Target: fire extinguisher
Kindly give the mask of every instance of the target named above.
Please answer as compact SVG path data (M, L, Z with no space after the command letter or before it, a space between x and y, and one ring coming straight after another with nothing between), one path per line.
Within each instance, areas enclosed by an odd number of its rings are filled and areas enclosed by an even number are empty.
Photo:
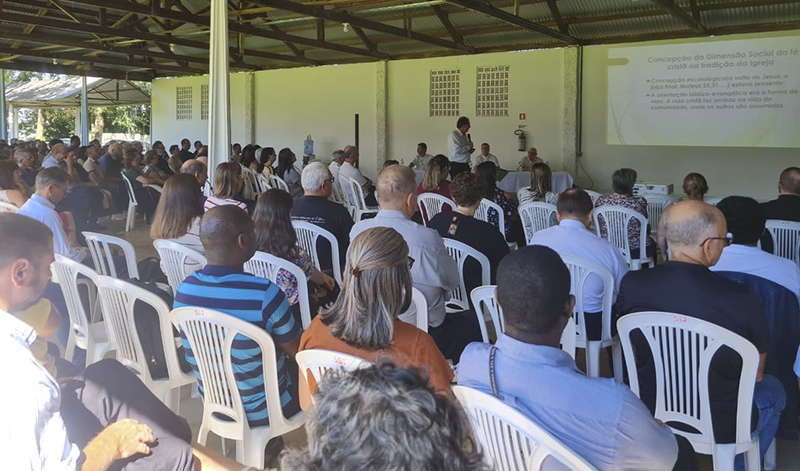
M526 135L524 131L520 129L514 131L514 134L518 136L518 151L526 152L527 148L526 139Z

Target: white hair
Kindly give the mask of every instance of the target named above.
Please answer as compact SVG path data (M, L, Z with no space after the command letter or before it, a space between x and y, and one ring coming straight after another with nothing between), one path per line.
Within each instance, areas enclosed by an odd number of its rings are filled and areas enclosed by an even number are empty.
M322 189L324 182L333 176L327 166L321 162L313 162L304 168L301 175L301 183L303 190L310 193L314 193L318 192Z

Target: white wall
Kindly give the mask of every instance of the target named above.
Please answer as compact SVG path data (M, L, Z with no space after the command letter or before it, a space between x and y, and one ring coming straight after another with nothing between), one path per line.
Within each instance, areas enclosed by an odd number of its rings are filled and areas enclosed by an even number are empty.
M525 131L529 133L528 145L537 147L540 156L551 163L556 170L561 166L563 98L563 49L545 50L395 61L388 62L388 146L387 159L405 160L407 164L415 154L417 142L426 142L430 154L447 154L446 139L454 129L458 117L429 117L429 92L430 70L460 69L460 114L470 118L472 126L470 133L477 149L482 141L490 144L492 153L498 157L502 167L516 169L519 159L526 154L517 150L517 137L513 133L520 124L527 126ZM509 65L509 117L476 117L476 67L481 66L494 66ZM526 120L519 121L519 113L526 113Z
M745 195L764 200L775 198L778 176L784 168L800 163L800 153L797 149L771 148L620 146L606 146L606 60L608 48L615 46L593 46L584 48L583 117L583 156L579 159L594 182L594 188L600 191L608 191L611 186L610 180L612 172L621 167L630 167L636 169L640 180L673 183L675 193L681 193L682 180L689 172L699 172L706 177L710 188L709 196ZM715 41L753 37L772 37L792 34L792 32L753 35L741 35L717 38L650 42L641 44L655 44ZM580 170L576 178L577 184L589 188L589 178Z

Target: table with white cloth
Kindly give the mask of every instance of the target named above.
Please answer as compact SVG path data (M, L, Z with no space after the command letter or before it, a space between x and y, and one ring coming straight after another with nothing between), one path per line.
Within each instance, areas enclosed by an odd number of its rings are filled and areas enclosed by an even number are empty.
M530 186L531 173L527 171L525 172L510 172L501 180L497 184L498 188L509 193L515 193L521 188ZM552 172L552 191L558 194L572 187L573 185L573 177L569 172L563 171Z

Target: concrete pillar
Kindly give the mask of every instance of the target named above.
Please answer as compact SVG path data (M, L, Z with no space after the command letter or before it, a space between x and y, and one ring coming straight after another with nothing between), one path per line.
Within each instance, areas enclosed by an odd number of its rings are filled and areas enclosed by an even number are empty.
M230 110L230 89L228 35L228 5L226 0L211 0L210 4L209 85L209 178L213 180L213 174L217 165L228 161L231 153L230 140L231 131Z
M5 70L0 69L0 139L6 140L8 139L7 128L7 114L5 94Z
M11 112L11 125L10 138L18 138L18 109L13 104L10 108Z
M254 144L256 139L255 132L255 113L254 90L254 72L250 72L245 75L244 94L244 136L242 146L243 147L247 144Z
M82 83L81 106L79 115L80 117L80 132L81 144L85 146L88 145L89 139L89 129L88 106L88 101L87 80L86 76L82 76Z
M379 173L384 163L387 159L387 143L388 121L388 88L387 61L376 62L376 173Z
M579 115L580 71L579 50L581 46L565 48L564 57L563 78L564 96L562 134L562 159L561 164L562 170L570 172L577 182L577 163L579 148Z

